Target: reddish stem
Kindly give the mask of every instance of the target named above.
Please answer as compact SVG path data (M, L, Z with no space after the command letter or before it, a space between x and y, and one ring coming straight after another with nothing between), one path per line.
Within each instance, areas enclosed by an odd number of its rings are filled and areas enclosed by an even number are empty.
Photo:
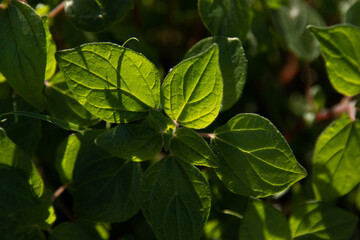
M64 185L60 187L53 193L52 197L51 199L53 203L57 197L58 198L67 188L68 187L67 184L64 184Z
M210 139L215 138L215 134L213 133L197 133L202 137L212 138Z
M62 2L57 6L48 14L48 18L50 19L53 18L63 11L65 6L65 1Z

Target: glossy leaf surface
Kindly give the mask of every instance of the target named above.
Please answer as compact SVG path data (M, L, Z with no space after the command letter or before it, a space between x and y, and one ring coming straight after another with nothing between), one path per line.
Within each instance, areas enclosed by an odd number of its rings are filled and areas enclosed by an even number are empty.
M142 180L141 195L141 207L144 215L159 240L199 240L203 227L208 217L210 209L210 193L208 184L205 178L197 168L187 163L178 160L174 157L167 157L148 168Z
M79 153L73 173L74 195L73 193L75 210L81 217L95 221L104 222L123 222L134 216L138 212L139 208L137 199L142 172L139 163L136 163L111 156L106 152L94 144L91 144Z
M221 73L219 66L218 48L215 44L203 53L192 58L184 60L176 66L169 72L164 81L161 88L161 101L166 114L172 119L176 121L181 125L191 128L199 129L204 128L210 124L217 116L219 112L221 103L223 88Z
M291 216L289 222L292 234L294 240L348 240L352 236L358 220L356 216L351 213L338 208L334 206L321 203L309 203L302 206L295 210Z
M265 197L282 191L306 176L306 171L296 160L290 148L281 134L270 121L258 115L252 114L239 114L233 118L225 125L219 128L215 132L215 137L212 141L212 144L215 149L220 160L220 167L215 169L218 176L229 190L235 193L247 196L260 197Z
M252 18L252 14L251 9L246 0L199 0L198 5L199 13L201 17L204 24L211 33L215 36L237 37L243 40L245 39L247 33L250 28Z
M210 47L214 43L218 44L219 50L219 63L222 76L223 80L223 93L222 106L221 110L224 111L232 107L239 99L242 94L243 89L246 81L247 72L247 62L244 50L241 41L237 38L215 37L211 38L207 38L200 41L196 44L189 50L185 56L187 58L194 56L204 51Z
M104 30L110 27L112 23L124 16L133 6L133 0L69 0L66 1L65 10L67 16L74 25L79 28L85 31L89 31L93 32L100 31Z
M44 81L46 65L46 36L44 26L41 18L30 6L24 3L15 0L5 9L0 9L0 56L0 71L6 78L10 86L29 103L41 111L43 107L42 92Z
M352 121L350 118L346 117L332 123L320 136L317 141L314 154L313 165L313 187L317 198L323 200L329 201L344 195L352 190L356 185L360 183L360 176L358 173L358 169L360 169L360 124L359 120Z
M187 162L194 165L199 165L211 167L218 167L219 164L212 151L206 141L202 137L198 135L198 133L191 129L181 128L183 129L179 129L175 132L175 136L172 137L170 143L170 149L173 154L178 158L183 161Z
M151 109L155 109L159 106L160 94L160 80L158 71L153 64L142 55L126 48L121 47L115 44L105 43L92 43L83 45L77 48L63 51L57 53L56 58L61 70L64 74L67 84L73 93L75 98L91 113L106 121L116 123L127 122L136 120L146 117L146 112Z
M326 27L319 27L311 26L309 29L314 35L320 44L321 52L325 60L327 72L331 83L335 89L335 90L344 95L353 96L360 93L360 50L357 46L360 40L360 28L350 25L336 25L338 26Z
M243 219L240 226L239 239L242 240L266 240L270 239L275 240L292 240L289 226L287 220L283 214L272 206L268 204L261 200L251 199L249 203Z
M49 27L49 20L46 18L48 17L44 17L42 18L46 35L46 41L47 57L45 75L45 80L50 79L54 74L56 70L56 60L55 58L56 46L51 34Z

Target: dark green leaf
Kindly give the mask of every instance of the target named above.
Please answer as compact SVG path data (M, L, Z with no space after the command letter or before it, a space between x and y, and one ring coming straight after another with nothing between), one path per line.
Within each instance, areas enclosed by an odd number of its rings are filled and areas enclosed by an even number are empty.
M182 160L191 164L212 167L218 167L219 163L215 157L206 141L201 137L195 131L191 129L182 128L177 130L175 134L171 139L170 144L170 149L173 154L178 158Z
M91 144L80 152L77 159L73 173L74 195L74 207L79 216L96 221L105 222L122 222L127 220L136 214L139 209L137 197L142 173L139 163L124 160L119 158L113 157L94 144Z
M270 121L258 115L252 114L239 114L231 119L227 124L219 128L215 132L215 137L212 141L212 145L216 149L218 157L220 158L220 167L215 169L218 176L223 182L228 189L235 193L247 196L260 197L264 197L275 194L284 190L293 184L306 176L306 171L296 160L290 148L281 134Z
M351 191L354 187L360 183L360 175L357 173L360 168L360 121L358 120L352 121L350 118L346 117L332 123L320 136L317 141L314 154L313 165L313 187L317 198L323 200L327 200L329 201L346 194Z
M153 64L142 55L126 48L121 47L115 44L105 43L94 43L83 45L77 48L59 52L56 55L57 60L60 67L63 72L68 85L74 96L88 111L106 121L116 123L127 122L137 120L145 117L148 110L158 108L160 100L160 80L158 71Z
M121 18L133 7L133 0L69 0L66 1L65 10L67 16L74 25L79 28L85 31L95 32L104 30L110 27L112 23Z
M49 240L100 240L98 237L81 228L81 227L73 223L69 222L64 222L54 228L51 232Z
M349 240L355 229L358 219L356 216L351 213L330 205L319 203L308 203L296 209L290 217L289 222L292 234L294 240Z
M214 43L218 44L219 49L219 61L220 69L222 74L223 82L223 89L222 110L224 111L228 109L234 105L239 99L242 93L245 84L247 72L247 62L242 44L240 40L236 38L216 37L211 38L207 38L200 41L189 50L185 56L187 58L194 56L204 51L210 47Z
M21 96L28 102L39 110L43 109L42 91L44 84L47 54L46 51L46 36L44 26L41 18L31 7L24 3L15 0L5 9L0 8L0 57L0 70L6 78L10 86Z
M147 169L142 181L141 194L141 207L144 215L159 240L199 240L203 227L209 215L211 201L210 198L210 192L208 184L205 178L197 168L187 163L178 160L174 157L168 157L156 163Z
M211 33L215 36L237 37L244 41L250 27L252 18L252 14L251 9L246 0L199 0L198 3L199 13L201 17L204 24Z
M45 107L50 113L54 117L65 121L74 123L85 128L99 122L98 118L91 114L80 104L74 99L73 95L66 84L62 73L60 72L48 81L45 90L46 103Z
M289 0L289 7L283 7L275 11L274 10L273 18L276 28L283 37L289 50L293 52L297 56L307 61L311 61L318 57L320 52L317 41L306 28L307 25L312 24L321 26L325 24L323 20L319 14L311 7L310 7L306 1L298 0Z
M14 235L15 227L13 223L8 216L6 216L0 215L0 235L2 239L3 240L16 240L14 237Z
M320 44L321 51L326 63L327 72L331 83L335 89L335 90L344 95L353 96L360 93L360 50L357 46L360 40L360 28L350 25L338 25L330 27L320 27L310 26L309 29L317 39Z
M219 69L218 46L215 44L203 53L192 58L186 59L173 68L166 77L161 88L161 101L164 109L167 115L181 125L191 128L199 129L204 128L214 121L219 112L221 103L223 86L220 68Z
M355 1L347 11L345 15L345 22L351 24L356 25L354 26L360 27L360 21L359 17L360 7L360 3L359 1Z
M269 240L267 239L276 240L291 240L291 234L289 226L287 220L283 214L272 206L268 204L263 201L255 199L251 199L249 203L243 219L240 226L239 239L242 240Z

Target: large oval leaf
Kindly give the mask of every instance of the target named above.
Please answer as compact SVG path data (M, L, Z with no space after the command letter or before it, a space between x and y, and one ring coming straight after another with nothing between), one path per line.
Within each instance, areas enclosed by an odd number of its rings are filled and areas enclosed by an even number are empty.
M323 200L331 200L344 195L352 190L356 185L360 183L360 176L358 172L360 168L360 121L358 120L352 121L350 118L346 117L336 121L327 128L320 136L317 141L314 154L313 165L313 187L317 198Z
M240 226L239 237L240 240L269 240L267 239L276 240L292 240L289 226L287 220L283 214L277 209L261 200L255 199L251 199L249 203Z
M199 129L204 128L210 124L217 116L219 112L221 103L223 86L220 68L219 69L218 46L215 44L202 54L201 54L183 61L173 68L166 77L161 88L161 102L166 113L169 117L184 126L191 128Z
M137 120L145 117L148 110L158 108L160 99L160 80L158 71L153 64L142 55L131 50L111 43L90 43L73 49L57 52L56 57L60 68L63 72L68 85L77 100L91 113L106 121L116 123L127 122Z
M306 171L296 160L290 148L281 134L270 121L258 115L252 114L239 114L233 118L225 125L219 128L215 132L215 138L212 139L212 144L216 150L220 159L220 167L216 169L216 173L228 189L235 193L248 196L259 197L265 197L282 191L306 176Z
M85 31L100 31L110 27L112 23L124 16L133 6L133 0L67 0L65 6L65 11L67 16L74 25L79 28Z
M44 26L41 17L31 7L24 3L15 0L5 9L0 8L0 66L0 71L6 78L10 86L22 97L29 103L41 111L43 109L42 90L44 86L44 82L47 56L46 36Z
M360 49L357 47L360 41L360 28L350 25L336 25L338 26L326 27L318 27L312 26L308 28L314 35L320 44L321 51L326 63L327 72L331 83L335 89L335 90L344 95L353 96L360 93Z
M252 14L251 9L246 0L199 0L198 3L199 13L201 17L204 24L211 33L215 36L237 37L245 41L246 34L250 28L252 18Z
M355 229L358 220L356 216L351 213L338 208L334 206L321 203L308 203L296 209L290 217L289 223L292 234L294 240L349 240Z
M138 212L139 208L137 199L142 172L139 163L135 163L131 161L127 161L112 156L94 144L91 144L80 152L73 171L74 199L74 207L79 216L95 221L104 222L122 222L127 220L133 216Z
M143 213L159 240L199 240L203 227L209 215L210 209L210 192L208 183L200 171L195 167L187 163L178 160L174 157L168 157L152 165L145 173L142 181L141 194L141 206Z
M185 59L196 55L204 51L210 47L214 43L218 44L219 50L219 60L220 68L223 80L223 93L222 106L221 110L224 111L228 109L234 105L239 99L242 93L245 84L247 73L247 62L244 50L241 41L237 38L215 37L207 38L200 41L191 48L186 54Z

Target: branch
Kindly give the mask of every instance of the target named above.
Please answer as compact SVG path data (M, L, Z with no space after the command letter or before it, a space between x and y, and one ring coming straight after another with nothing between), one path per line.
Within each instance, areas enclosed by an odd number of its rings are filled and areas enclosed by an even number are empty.
M63 184L65 185L59 187L53 194L51 199L53 203L55 200L55 199L59 197L67 188L68 187L67 184Z
M48 18L51 19L53 18L64 10L65 5L65 1L62 2L57 6L48 14Z
M338 104L334 106L330 109L325 109L320 112L316 115L316 122L318 122L329 119L335 117L344 113L348 113L349 116L352 121L356 120L355 119L356 113L355 101L351 101L351 97L344 97L342 101Z
M213 133L198 133L201 137L205 137L213 139L214 137L215 139L215 134Z

